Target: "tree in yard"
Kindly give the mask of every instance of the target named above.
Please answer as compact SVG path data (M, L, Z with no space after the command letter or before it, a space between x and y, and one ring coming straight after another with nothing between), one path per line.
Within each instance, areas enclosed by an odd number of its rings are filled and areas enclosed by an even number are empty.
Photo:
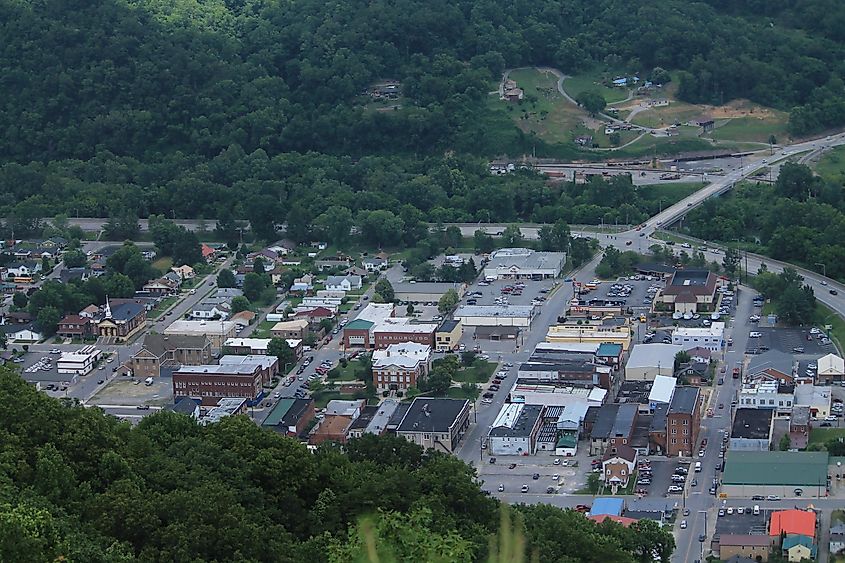
M587 487L590 492L594 494L598 492L601 484L601 481L598 473L591 472L588 476L587 481Z
M294 350L290 347L285 339L273 337L269 342L267 350L268 355L278 357L279 365L283 370L286 373L285 365L289 364L292 365L296 360Z
M75 268L84 266L87 262L87 258L85 252L78 250L71 250L64 253L62 257L65 267L70 268Z
M57 330L59 321L61 320L61 312L56 308L48 305L40 310L36 318L36 325L41 332L46 336L52 336Z
M779 451L786 451L790 450L792 446L791 443L791 439L788 432L781 437L778 447Z
M452 380L450 372L442 366L436 366L429 374L419 385L421 391L436 397L445 395L451 386Z
M265 273L265 269L263 257L257 255L253 261L253 272L257 274L261 274Z
M246 298L253 302L259 299L266 286L263 276L252 272L245 274L243 286L243 293Z
M468 350L461 353L461 361L463 365L468 366L472 366L476 360L477 356L476 351Z
M841 457L845 455L845 442L843 442L841 438L836 438L826 442L825 447L831 456Z
M236 279L234 274L231 270L224 268L219 273L217 277L217 286L220 288L236 288Z
M661 67L655 67L652 71L650 75L650 80L655 83L661 85L669 83L671 81L671 77L670 73Z
M674 363L673 370L677 371L680 366L690 362L691 358L688 352L684 350L677 352L674 358Z
M483 230L479 229L474 232L474 247L477 252L485 254L492 252L495 247L495 242L492 236Z
M460 299L457 293L454 289L448 289L441 297L438 302L438 310L441 315L445 314L454 309L457 305Z
M374 289L376 299L380 302L385 303L391 303L395 301L395 293L391 283L387 279L382 277L376 283Z
M518 247L522 245L524 238L518 225L508 225L502 233L502 241L505 247Z
M327 334L332 330L334 325L332 320L328 318L321 319L319 324L320 330Z
M237 296L232 299L231 310L232 314L236 314L243 311L247 311L251 309L251 304L249 300L244 296Z
M50 268L50 259L45 256L44 255L41 259L41 269L42 275L46 275L49 272Z
M415 309L413 303L408 303L406 310L407 316L411 317L412 316L414 315Z
M321 234L331 243L339 246L343 246L349 242L350 231L354 223L352 213L349 208L341 206L331 206L323 213L315 219L315 224L319 229Z
M435 275L435 268L430 262L425 261L410 268L410 272L416 281L430 281L434 279Z
M479 387L474 383L469 382L461 383L461 389L465 395L467 399L473 402L477 399L480 393Z
M12 301L14 306L20 309L24 309L27 305L29 300L26 294L22 292L16 292L13 296Z
M593 91L585 91L578 94L575 101L589 113L594 116L602 111L607 106L606 101L600 93Z
M201 245L196 234L181 227L179 227L178 235L174 241L172 255L174 264L181 265L189 265L196 264L202 261Z
M729 277L732 277L738 274L740 269L740 254L738 250L734 248L726 248L722 266Z
M132 279L126 275L119 273L114 273L107 275L104 279L104 283L107 294L112 297L121 298L131 297L135 292L135 285Z

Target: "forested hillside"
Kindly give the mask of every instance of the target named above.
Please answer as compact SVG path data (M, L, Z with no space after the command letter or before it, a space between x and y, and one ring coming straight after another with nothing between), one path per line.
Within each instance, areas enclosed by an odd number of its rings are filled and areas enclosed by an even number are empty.
M548 64L569 73L596 67L645 73L658 66L680 71L678 95L686 101L717 103L741 96L791 112L791 129L797 135L845 123L845 47L842 43L845 4L834 0L726 1L651 0L633 4L627 0L424 0L373 1L178 0L0 1L0 200L2 215L115 215L126 211L216 217L226 208L249 220L255 209L270 209L281 223L293 206L338 190L363 199L365 209L387 209L397 214L403 202L392 194L415 189L423 198L458 191L472 197L479 188L515 202L505 182L476 172L489 156L543 152L546 145L511 125L505 130L490 123L483 103L505 67ZM361 93L380 77L401 80L403 99L399 111L374 111ZM426 213L437 205L408 202ZM489 220L508 220L507 214L493 213ZM329 207L318 201L315 217Z
M368 542L372 542L384 561L483 561L500 525L498 502L482 494L471 468L452 456L427 453L404 439L372 436L349 443L346 453L326 445L313 454L296 441L259 428L246 417L233 417L203 428L187 416L162 412L146 418L135 428L93 409L60 402L37 392L7 368L0 367L0 526L0 561L19 563L61 561L86 563L135 561L328 562L370 561ZM610 521L599 526L575 512L546 507L518 507L513 531L525 539L525 550L541 561L621 563L646 560L656 548L667 560L674 546L672 536L648 521L627 529Z

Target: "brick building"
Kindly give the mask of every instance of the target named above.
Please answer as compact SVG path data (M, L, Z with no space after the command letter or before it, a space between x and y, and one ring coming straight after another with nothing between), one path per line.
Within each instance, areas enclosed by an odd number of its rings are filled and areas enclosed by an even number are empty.
M699 387L679 386L675 390L666 415L666 445L664 450L669 457L678 456L691 456L698 445L697 439L701 423L701 395Z
M173 393L176 400L182 397L187 397L200 399L203 406L214 406L223 398L246 397L251 403L262 396L262 385L269 382L266 371L261 364L181 366L173 375Z
M373 380L377 392L382 392L388 390L406 390L411 387L417 387L420 379L428 374L431 368L431 346L409 342L399 344L393 344L382 350L376 350L373 354L372 360Z
M146 335L141 349L131 359L131 366L134 376L143 378L160 376L162 367L168 367L175 368L182 365L196 365L209 364L211 360L211 342L206 336L168 335L151 333Z

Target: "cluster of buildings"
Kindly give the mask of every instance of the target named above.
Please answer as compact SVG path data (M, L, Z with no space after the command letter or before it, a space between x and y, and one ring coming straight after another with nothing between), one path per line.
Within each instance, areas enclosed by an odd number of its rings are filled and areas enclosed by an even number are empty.
M779 555L786 561L795 562L815 560L817 556L820 531L819 515L811 508L805 509L769 510L756 507L744 509L742 514L722 515L717 519L716 530L711 547L721 560L743 563L747 561L765 562L770 560L773 553ZM831 538L831 554L836 553L833 532Z

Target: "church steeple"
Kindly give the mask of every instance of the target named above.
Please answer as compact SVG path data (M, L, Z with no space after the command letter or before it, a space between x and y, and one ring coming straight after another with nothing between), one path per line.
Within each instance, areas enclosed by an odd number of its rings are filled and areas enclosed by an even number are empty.
M112 319L112 314L109 303L108 296L106 296L104 314L104 318L108 319Z

